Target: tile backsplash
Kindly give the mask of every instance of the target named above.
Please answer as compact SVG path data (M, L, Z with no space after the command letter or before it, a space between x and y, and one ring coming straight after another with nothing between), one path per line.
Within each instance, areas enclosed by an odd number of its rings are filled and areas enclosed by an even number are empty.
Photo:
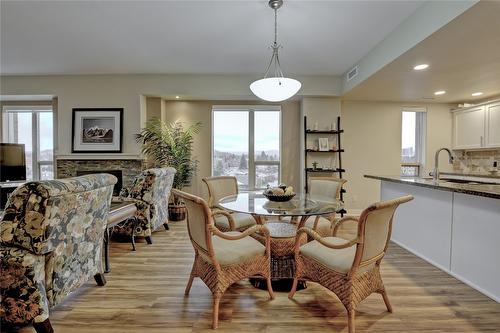
M497 161L498 167L498 173L500 177L500 149L495 150L483 151L454 151L455 157L453 168L454 172L466 173L483 174L489 174L492 169L494 161Z

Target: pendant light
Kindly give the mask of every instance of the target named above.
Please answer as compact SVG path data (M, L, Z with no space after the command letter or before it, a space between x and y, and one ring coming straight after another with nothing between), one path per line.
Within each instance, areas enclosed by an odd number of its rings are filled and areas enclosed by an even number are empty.
M283 5L283 0L270 0L269 5L274 11L275 22L274 25L274 41L271 46L272 52L272 56L263 79L257 80L250 84L251 91L258 97L266 101L274 102L278 102L286 100L295 95L301 87L301 83L297 80L284 77L283 73L280 66L278 51L282 46L277 43L277 10ZM273 69L273 76L269 76L271 69Z

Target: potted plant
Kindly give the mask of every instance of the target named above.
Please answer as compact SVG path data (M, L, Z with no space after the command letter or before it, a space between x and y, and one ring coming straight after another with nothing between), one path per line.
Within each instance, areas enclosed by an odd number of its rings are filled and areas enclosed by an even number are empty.
M202 126L200 121L185 128L183 123L178 121L168 124L156 118L147 121L146 125L136 137L137 142L142 144L141 152L147 157L149 164L153 167L172 167L176 169L176 172L173 183L173 188L181 190L185 187L190 185L194 175L197 169L198 161L192 157L192 147L195 135L198 134ZM169 202L169 219L173 221L180 221L185 219L186 215L185 205L178 197L172 196Z

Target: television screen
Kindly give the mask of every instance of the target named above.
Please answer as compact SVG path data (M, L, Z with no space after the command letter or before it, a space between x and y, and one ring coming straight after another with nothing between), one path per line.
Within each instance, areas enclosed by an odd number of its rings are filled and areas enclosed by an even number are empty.
M26 180L25 148L24 144L0 143L0 182L15 181L21 181Z

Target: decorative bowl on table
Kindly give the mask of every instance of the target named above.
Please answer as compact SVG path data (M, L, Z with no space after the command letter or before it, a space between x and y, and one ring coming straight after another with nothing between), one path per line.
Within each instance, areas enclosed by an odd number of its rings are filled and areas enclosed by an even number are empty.
M268 187L263 193L263 194L269 201L278 202L285 202L289 201L297 194L293 192L293 187L291 186L287 186L283 184L282 184L277 187Z

